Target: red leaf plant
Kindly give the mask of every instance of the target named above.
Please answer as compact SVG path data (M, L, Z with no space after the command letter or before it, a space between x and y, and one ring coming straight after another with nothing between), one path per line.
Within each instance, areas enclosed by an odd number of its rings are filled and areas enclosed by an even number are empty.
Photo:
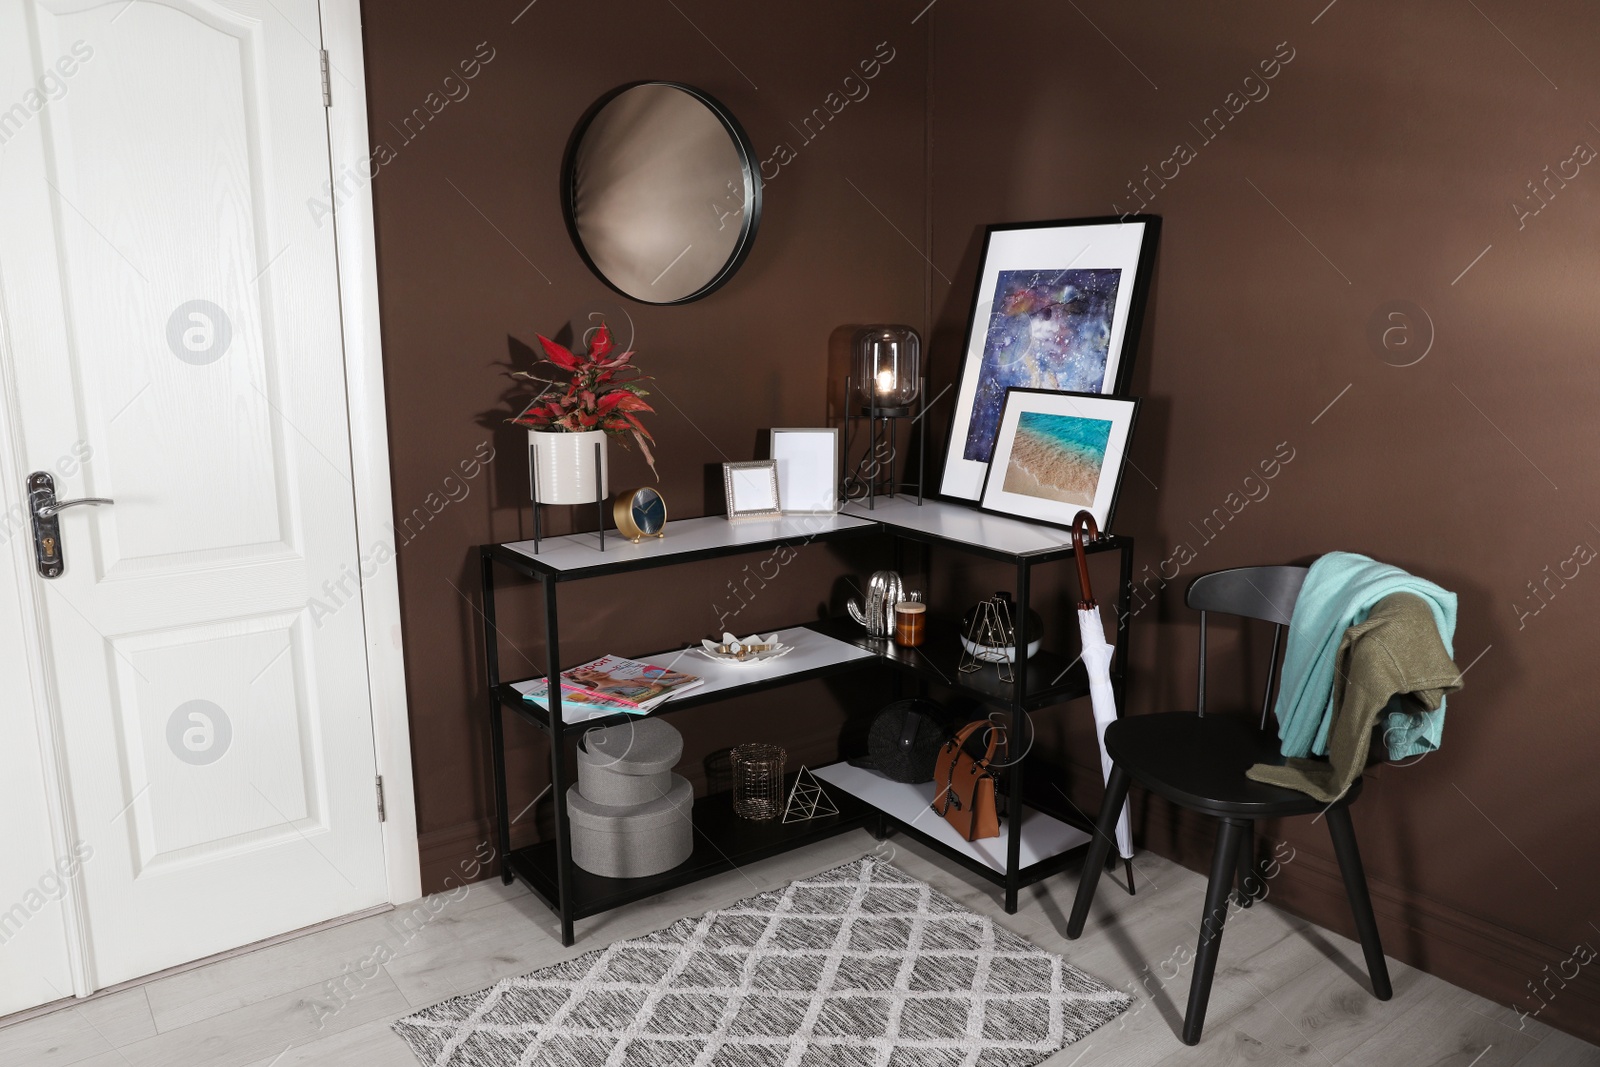
M544 387L511 423L537 430L571 432L599 430L624 441L631 435L659 481L651 448L654 440L637 415L655 411L643 398L650 393L639 384L651 380L632 365L632 349L613 356L614 342L604 322L595 330L586 355L579 355L541 334L538 338L547 357L541 361L567 373L565 381L533 372L514 372L513 377L541 383Z

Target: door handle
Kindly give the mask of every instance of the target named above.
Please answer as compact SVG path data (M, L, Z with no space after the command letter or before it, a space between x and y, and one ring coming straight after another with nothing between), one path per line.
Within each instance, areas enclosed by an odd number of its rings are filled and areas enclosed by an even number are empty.
M50 503L36 503L35 513L42 518L49 518L68 508L81 505L106 505L113 504L114 500L108 498L88 497L65 501L58 501Z
M28 476L26 487L31 504L32 522L37 569L44 579L58 578L64 572L64 557L57 514L67 508L82 505L103 505L115 503L112 499L92 497L61 501L56 500L53 476L44 471L35 471Z

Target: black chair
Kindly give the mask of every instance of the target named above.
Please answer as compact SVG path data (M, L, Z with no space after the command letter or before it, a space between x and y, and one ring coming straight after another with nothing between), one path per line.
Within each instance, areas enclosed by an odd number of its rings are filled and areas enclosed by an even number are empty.
M1185 602L1200 613L1198 711L1133 716L1113 722L1105 732L1105 747L1115 764L1067 927L1069 940L1080 936L1112 843L1117 817L1133 781L1176 804L1220 820L1182 1036L1189 1046L1200 1041L1230 894L1238 880L1238 905L1247 906L1261 895L1263 880L1253 877L1254 820L1321 813L1326 818L1376 998L1389 1001L1393 993L1348 808L1361 792L1362 780L1358 777L1343 798L1328 806L1301 792L1253 781L1244 774L1253 763L1282 763L1277 738L1266 732L1282 635L1307 572L1305 567L1243 567L1200 576L1190 585ZM1206 716L1206 613L1217 612L1275 623L1260 725L1238 716Z

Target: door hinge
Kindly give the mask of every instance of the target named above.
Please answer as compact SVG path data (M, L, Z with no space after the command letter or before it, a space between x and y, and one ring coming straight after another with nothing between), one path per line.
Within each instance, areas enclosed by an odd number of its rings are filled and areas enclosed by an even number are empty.
M326 49L320 49L320 62L322 97L325 108L331 107L331 84L329 55Z
M376 778L376 786L377 806L379 821L386 822L386 813L383 778L380 774Z

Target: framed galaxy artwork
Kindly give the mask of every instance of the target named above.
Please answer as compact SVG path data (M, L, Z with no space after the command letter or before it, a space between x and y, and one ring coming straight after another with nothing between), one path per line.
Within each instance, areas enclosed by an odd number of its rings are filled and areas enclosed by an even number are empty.
M1094 218L991 225L986 232L939 495L964 501L979 501L994 453L1008 388L1093 394L1125 393L1152 271L1160 221L1159 216L1132 214Z
M1012 388L1006 391L996 433L993 456L981 492L981 509L1049 524L1069 526L1080 509L1090 510L1100 530L1109 530L1140 400L1136 398L1112 397L1094 393Z

